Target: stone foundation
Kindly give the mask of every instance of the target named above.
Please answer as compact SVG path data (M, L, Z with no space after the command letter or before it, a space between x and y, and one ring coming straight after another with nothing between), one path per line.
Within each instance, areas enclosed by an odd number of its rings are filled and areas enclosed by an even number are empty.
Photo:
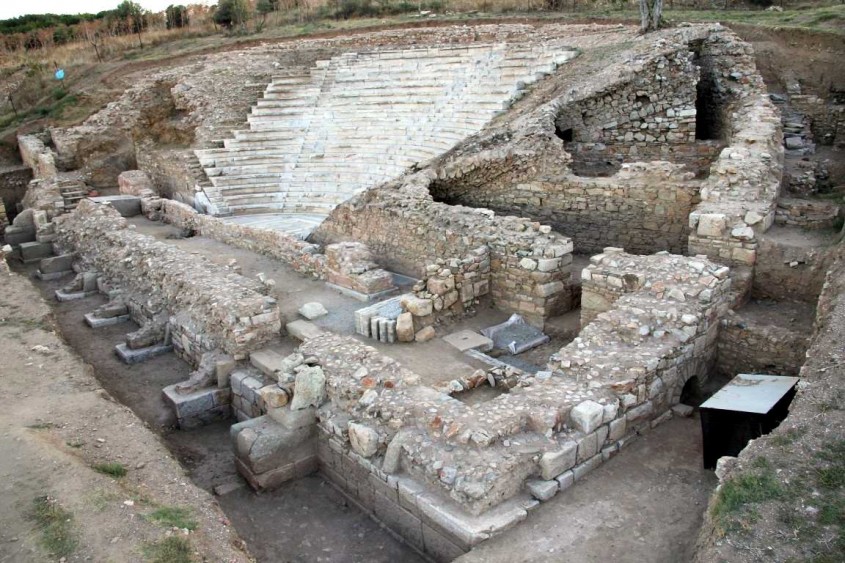
M125 220L111 207L84 201L76 212L56 218L57 243L66 253L75 252L83 264L82 269L96 271L122 292L134 320L143 326L161 315L173 316L172 329L184 355L193 365L197 365L203 353L219 348L236 357L246 358L247 353L278 335L281 326L278 307L274 300L262 294L263 289L260 284L128 229Z

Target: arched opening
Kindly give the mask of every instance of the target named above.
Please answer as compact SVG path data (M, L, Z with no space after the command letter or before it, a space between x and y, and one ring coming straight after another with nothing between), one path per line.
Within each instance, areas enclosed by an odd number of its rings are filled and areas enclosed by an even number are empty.
M687 380L682 389L679 402L686 405L697 407L704 401L703 391L698 376L692 376Z
M560 125L556 124L555 131L555 135L559 138L565 142L573 142L574 138L574 133L572 128L562 129Z

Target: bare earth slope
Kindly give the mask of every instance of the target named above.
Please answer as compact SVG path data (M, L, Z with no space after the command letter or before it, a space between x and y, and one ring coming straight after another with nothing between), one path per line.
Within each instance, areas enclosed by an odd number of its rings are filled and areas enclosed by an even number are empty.
M65 560L122 561L144 561L156 555L154 544L173 534L188 540L194 560L227 562L246 561L250 558L235 546L240 543L211 496L194 485L156 437L129 409L116 403L98 384L91 370L60 339L53 329L47 306L30 283L18 275L6 276L2 275L0 298L0 357L4 359L0 380L0 397L4 398L0 416L0 562L49 561L49 546L42 541L42 528L31 519L35 500L46 495L70 514L68 544L77 546ZM172 514L175 507L186 509L185 520L196 523L196 530L189 533L155 521L151 514ZM129 470L121 479L95 471L92 465L116 461Z

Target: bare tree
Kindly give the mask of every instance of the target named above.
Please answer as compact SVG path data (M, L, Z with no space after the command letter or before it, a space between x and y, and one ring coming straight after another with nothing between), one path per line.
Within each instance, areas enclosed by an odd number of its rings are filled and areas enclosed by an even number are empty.
M86 21L81 24L86 41L94 48L98 62L102 63L103 61L100 50L100 48L103 39L99 29L99 22L90 22Z
M639 4L641 19L641 23L640 32L645 33L655 31L660 27L663 4L663 0L639 0Z

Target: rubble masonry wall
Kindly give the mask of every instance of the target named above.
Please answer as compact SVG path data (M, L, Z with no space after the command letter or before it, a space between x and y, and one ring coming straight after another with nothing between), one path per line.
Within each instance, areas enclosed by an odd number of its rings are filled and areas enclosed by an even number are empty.
M491 273L490 290L495 306L501 310L520 313L533 323L541 324L548 316L571 309L571 240L551 232L550 228L529 220L512 217L497 217L489 210L473 210L434 202L427 188L437 174L429 171L408 177L399 184L390 184L370 190L337 207L313 234L311 239L324 243L345 240L361 241L368 245L385 268L416 277L425 277L425 267L439 260L462 259L483 245L490 248Z
M82 261L84 269L97 271L113 286L122 291L122 298L132 303L136 321L143 324L163 314L168 317L182 315L182 322L172 324L199 346L188 342L186 348L192 364L197 365L202 353L219 348L239 359L245 358L250 351L258 348L278 335L281 326L279 310L275 300L262 294L260 284L200 258L133 231L111 206L96 204L86 200L80 203L76 211L55 219L58 246L66 253L76 252Z

